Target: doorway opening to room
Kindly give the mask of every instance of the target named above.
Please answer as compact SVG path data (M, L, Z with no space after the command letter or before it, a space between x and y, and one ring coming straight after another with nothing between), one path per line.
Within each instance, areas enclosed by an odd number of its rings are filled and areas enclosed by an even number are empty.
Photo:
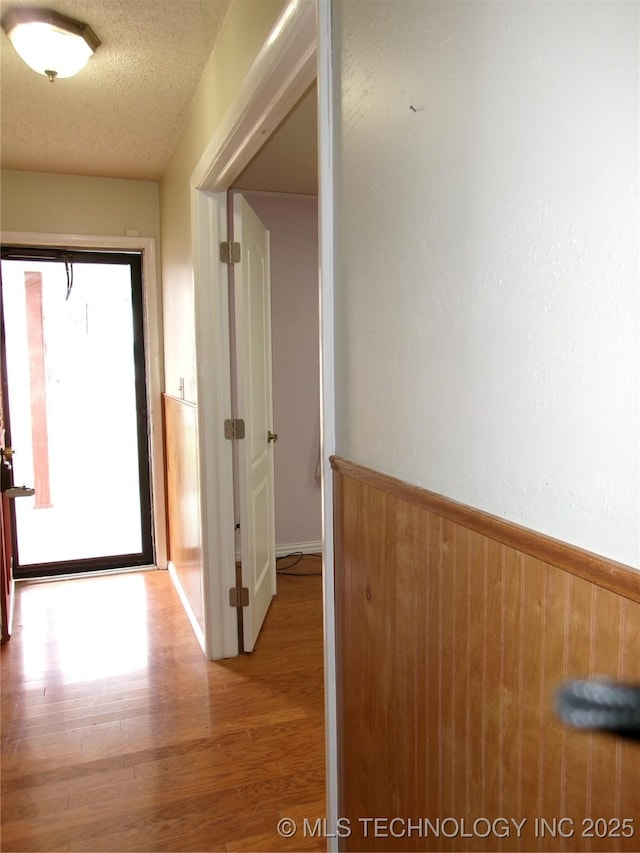
M10 438L13 483L34 491L12 502L14 541L14 576L22 579L147 566L154 564L149 428L145 367L145 339L141 252L104 251L6 246L2 247L1 282L5 330L6 395L5 412Z
M251 630L245 619L246 608L239 608L241 649L251 651L273 595L279 593L287 575L320 575L322 542L320 464L320 392L318 286L317 162L315 156L315 85L230 189L227 202L235 223L229 229L245 253L256 252L257 240L251 237L250 223L264 233L267 252L265 261L267 285L249 281L251 269L259 267L248 258L230 266L232 316L232 413L247 424L247 439L256 436L255 449L247 460L246 440L234 443L234 492L236 540L236 557L249 590L249 602L263 600L262 613L255 606L250 609ZM295 175L292 168L284 178L275 167L293 125L307 124L306 160ZM262 526L273 541L268 549L253 544L251 533ZM265 459L267 488L260 488L249 479L260 471L258 459ZM245 327L248 316L252 319L252 328ZM256 333L265 330L266 342ZM297 118L304 107L304 119Z
M242 240L228 228L228 190L256 191L259 187L237 187L237 180L315 80L319 79L317 104L319 200L318 204L320 288L316 270L315 287L320 296L320 456L323 566L322 587L325 691L324 700L324 727L326 744L327 818L331 827L337 813L337 773L333 559L333 501L329 460L335 449L333 362L333 192L330 7L325 3L301 3L289 0L191 175L192 238L194 271L195 332L199 476L202 582L201 618L196 630L207 658L237 658L239 648L237 609L243 608L243 629L252 598L251 589L261 560L241 560L240 572L236 569L233 464L229 438L239 450L248 435L274 447L269 431L279 431L278 425L254 433L254 424L242 423L242 412L234 409L231 397L232 355L240 350L236 324L230 324L229 264L243 265ZM240 509L241 547L250 535L255 541L253 549L258 558L271 547L265 530L243 524ZM298 148L286 145L285 172ZM315 481L318 461L306 467ZM234 274L234 298L239 289L236 270ZM240 657L234 666L253 659ZM189 606L193 622L198 614ZM288 358L295 361L295 352L288 352ZM269 572L276 560L269 557Z
M259 490L251 481L236 489L239 502L234 501L234 455L246 455L237 470L274 455L276 446L281 457L293 446L267 410L264 419L251 417L260 402L251 398L251 407L233 405L230 377L235 374L237 385L259 391L259 384L244 376L238 378L237 354L272 357L265 328L259 321L272 312L237 309L246 277L271 268L251 247L263 239L244 241L236 227L235 200L249 192L297 193L289 187L259 187L245 175L252 187L236 186L237 180L262 149L271 145L294 109L308 92L312 106L317 98L309 91L318 75L316 4L288 2L191 175L192 231L193 241L197 404L201 548L203 572L202 595L193 599L201 606L200 634L205 655L213 659L236 656L240 649L250 651L257 636L264 608L252 613L253 604L266 598L251 592L257 588L275 590L276 552L272 521L278 513L262 510L256 521L251 519L251 502L271 491L269 482ZM312 450L303 464L315 508L321 506L326 526L313 532L282 535L281 544L300 542L325 550L328 490L322 491L317 476L321 432L325 451L332 447L331 432L322 431L317 423L320 394L316 391L313 407L317 416ZM331 389L324 387L322 416L330 422ZM285 145L284 174L288 175L297 146ZM312 280L314 309L318 313L318 274L316 265ZM239 643L238 612L241 607L243 643ZM265 374L261 364L247 372L259 377ZM296 361L295 349L288 348L287 359ZM230 207L234 207L232 234L229 224ZM240 550L240 571L233 555ZM233 204L229 202L228 190L241 190L232 194ZM317 165L313 170L314 184L318 176ZM226 285L233 277L233 293ZM188 600L195 619L199 615ZM327 461L320 466L327 473ZM324 329L330 328L325 315Z

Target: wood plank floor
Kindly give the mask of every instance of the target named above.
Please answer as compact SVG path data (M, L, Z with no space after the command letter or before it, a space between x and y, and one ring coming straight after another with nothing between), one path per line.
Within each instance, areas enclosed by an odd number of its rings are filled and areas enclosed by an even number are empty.
M237 851L326 849L324 840L304 836L302 829L289 841L280 837L276 826L283 816L314 822L325 815L321 577L278 577L278 589L254 654L222 662L206 662L166 572L153 571L19 586L13 637L2 649L2 851ZM296 569L317 570L320 563L309 560Z

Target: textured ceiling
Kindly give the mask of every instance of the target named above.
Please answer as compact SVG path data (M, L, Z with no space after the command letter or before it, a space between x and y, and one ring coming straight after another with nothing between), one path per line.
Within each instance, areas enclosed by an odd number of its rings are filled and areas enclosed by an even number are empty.
M46 77L35 73L18 57L4 31L1 35L0 132L2 168L65 174L90 175L157 180L162 176L187 114L192 98L231 0L52 0L50 8L88 23L103 43L79 75L50 84ZM25 0L1 0L0 13L11 7L37 4Z

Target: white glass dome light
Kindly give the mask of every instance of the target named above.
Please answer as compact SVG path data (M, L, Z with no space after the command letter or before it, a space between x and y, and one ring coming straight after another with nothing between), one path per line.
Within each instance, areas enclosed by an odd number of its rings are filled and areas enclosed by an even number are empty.
M66 78L78 73L85 65L100 44L99 39L88 25L48 9L16 8L7 11L2 20L2 27L7 34L19 55L33 70L47 76L52 83L57 77Z

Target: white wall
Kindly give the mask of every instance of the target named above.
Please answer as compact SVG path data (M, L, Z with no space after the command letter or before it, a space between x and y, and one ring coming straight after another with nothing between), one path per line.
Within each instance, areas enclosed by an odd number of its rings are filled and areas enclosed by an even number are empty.
M2 170L0 188L1 211L0 224L3 231L81 236L126 237L127 231L138 232L137 236L154 238L157 252L160 248L160 204L159 183L137 180L50 174L10 170ZM150 319L157 325L153 333L162 349L161 283L160 272L157 267L153 301L158 307ZM158 368L162 377L162 363Z
M164 473L161 420L161 391L163 382L161 292L160 275L156 260L160 237L159 183L148 181L50 174L8 170L1 172L1 225L4 232L14 232L71 237L70 243L86 246L83 237L99 238L96 248L113 247L144 248L148 254L145 259L145 317L153 483L156 557L158 566L164 568L166 564L166 553L164 503Z
M158 256L160 245L160 204L159 183L150 181L50 174L10 170L2 170L0 188L1 213L0 224L3 231L79 236L126 237L127 231L138 232L137 236L154 238ZM155 293L147 295L158 308L148 316L155 328L148 333L158 339L160 350L162 345L161 284L160 269L156 268ZM162 359L159 358L158 370L162 381Z
M184 384L184 396L191 401L197 400L196 379L193 271L190 184L192 173L258 53L282 10L285 0L233 0L190 107L184 126L160 185L162 236L163 302L166 392L179 397L181 379Z
M274 429L279 437L275 447L275 488L276 546L321 542L322 535L320 483L316 475L320 446L320 426L318 276L318 198L242 192L270 232L271 248L271 277Z
M160 185L160 199L162 238L163 302L165 373L165 391L179 397L182 379L185 399L195 402L197 398L195 348L194 277L192 246L191 195L191 177L194 170L282 10L285 0L233 0L189 109L185 124ZM204 597L205 579L202 566L179 577L179 582L193 612L202 615L207 604ZM211 287L221 286L221 282L211 281Z
M640 565L639 373L640 369L638 151L639 87L637 2L378 2L334 2L338 81L337 198L337 442L340 455L635 567Z
M160 231L159 186L157 182L109 178L43 174L23 171L3 170L1 179L2 229L8 231L32 232L73 235L126 236L126 230L137 230L140 236L153 237L159 242Z

